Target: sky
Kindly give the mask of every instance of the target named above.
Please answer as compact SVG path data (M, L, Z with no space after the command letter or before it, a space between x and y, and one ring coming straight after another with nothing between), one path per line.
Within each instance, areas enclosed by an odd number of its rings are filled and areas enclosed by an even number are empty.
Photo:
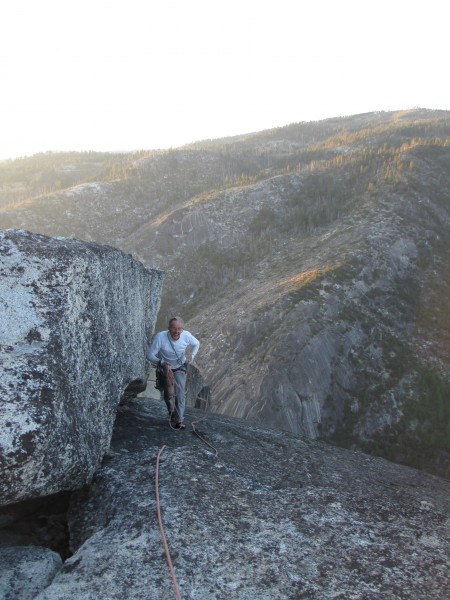
M50 151L129 151L176 147L195 141L237 135L302 122L374 111L404 110L416 107L450 110L449 57L450 51L445 0L260 0L3 0L0 15L0 160Z

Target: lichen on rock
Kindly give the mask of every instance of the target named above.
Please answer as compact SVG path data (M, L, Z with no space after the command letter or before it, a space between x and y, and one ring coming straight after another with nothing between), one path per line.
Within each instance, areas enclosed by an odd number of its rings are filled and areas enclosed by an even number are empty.
M134 381L147 381L145 351L156 321L163 275L161 271L148 269L128 255L112 247L66 238L51 238L19 230L7 230L0 233L0 392L2 399L0 407L0 436L1 464L0 505L77 488L89 481L108 447L118 404L126 388Z

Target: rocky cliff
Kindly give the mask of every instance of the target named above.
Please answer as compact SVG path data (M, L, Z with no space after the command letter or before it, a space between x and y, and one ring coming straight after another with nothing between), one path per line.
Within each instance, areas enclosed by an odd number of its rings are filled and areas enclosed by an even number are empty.
M163 273L149 269L117 249L71 239L53 239L22 231L8 231L1 233L1 405L0 596L6 600L163 600L176 597L206 599L338 598L442 599L450 594L449 559L449 481L358 452L352 452L298 435L191 408L187 412L188 430L171 430L162 400L136 396L148 377L144 353L156 319ZM198 369L194 377L194 395L206 387Z
M193 318L192 326L206 343L200 361L214 390L215 410L289 431L379 450L384 446L387 455L402 461L410 453L424 469L431 467L430 447L434 444L436 464L442 474L448 474L449 374L449 251L450 205L447 191L439 193L431 187L434 179L448 182L450 154L444 149L442 164L428 165L428 183L409 174L407 183L378 196L363 192L349 212L309 233L270 240L278 213L285 211L293 197L301 198L312 174L283 177L272 189L263 184L253 210L259 214L270 205L272 212L265 234L272 245L271 255L256 264L254 276L227 283L227 292ZM249 191L220 196L210 210L215 210L217 229L232 229L229 203L248 204L253 198ZM334 194L352 195L349 181L335 181ZM422 161L422 149L410 153L408 159ZM327 166L317 176L318 180L327 177ZM246 234L246 230L234 233L240 241Z
M145 267L130 256L114 248L72 239L52 238L17 230L8 230L0 234L0 424L0 481L0 505L77 488L89 481L108 447L118 404L125 392L131 389L136 393L145 389L147 379L146 348L154 328L160 300L162 273Z
M187 422L197 431L171 431L162 401L138 398L119 408L110 448L90 485L72 494L68 516L72 555L62 564L44 548L30 547L0 548L0 587L6 600L145 600L166 600L178 597L202 600L311 599L347 598L441 600L450 594L448 535L450 484L441 479L373 457L230 418L188 409ZM164 551L157 514L157 497L168 553ZM155 487L158 455L158 496ZM32 567L33 580L17 574L29 574ZM173 566L174 578L169 570L168 559Z

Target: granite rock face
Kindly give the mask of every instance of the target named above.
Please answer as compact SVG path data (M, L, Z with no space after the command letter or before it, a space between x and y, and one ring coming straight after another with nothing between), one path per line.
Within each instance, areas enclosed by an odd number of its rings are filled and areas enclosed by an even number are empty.
M442 150L443 157L424 172L408 172L402 185L374 196L362 192L346 212L343 199L342 213L313 232L289 237L277 230L277 223L286 224L290 206L307 206L307 191L315 175L318 183L332 176L332 192L346 200L351 190L325 166L320 173L297 173L254 185L260 195L250 194L248 189L224 193L203 210L215 213L216 249L227 244L220 236L235 233L234 250L249 237L243 228L244 210L268 215L264 239L278 240L267 260L259 261L249 277L229 281L220 298L189 321L204 346L198 361L214 392L213 411L299 434L364 449L450 477L448 435L444 424L449 420L448 400L450 392L449 311L450 219L448 149ZM427 153L416 151L407 157L421 166ZM217 261L218 273L226 255L225 250ZM442 194L432 183L444 184Z
M144 389L147 376L145 350L155 325L163 276L160 271L147 269L138 261L114 248L67 238L51 238L19 230L8 230L0 233L0 393L2 400L0 407L0 505L77 488L89 481L108 447L119 401L129 387Z
M110 449L90 486L73 494L69 517L73 555L66 561L49 586L36 596L36 600L165 600L176 597L158 526L155 487L157 457L160 452L158 487L162 520L176 579L182 597L201 600L298 598L441 599L450 594L448 534L449 530L450 484L442 479L380 459L278 431L273 431L238 420L188 408L187 415L188 430L170 430L162 401L140 397L119 408ZM188 429L194 421L197 435Z
M61 557L56 553L46 548L33 546L17 546L19 547L0 548L0 597L4 600L33 600L40 591L50 584L53 578L62 565Z

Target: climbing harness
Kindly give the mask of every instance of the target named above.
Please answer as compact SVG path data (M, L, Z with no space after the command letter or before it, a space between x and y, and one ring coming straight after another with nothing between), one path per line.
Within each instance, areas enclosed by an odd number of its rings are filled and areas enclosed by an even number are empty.
M184 364L180 357L179 356L174 346L171 338L169 332L167 332L167 337L170 344L180 366L180 367L177 368L183 368Z

